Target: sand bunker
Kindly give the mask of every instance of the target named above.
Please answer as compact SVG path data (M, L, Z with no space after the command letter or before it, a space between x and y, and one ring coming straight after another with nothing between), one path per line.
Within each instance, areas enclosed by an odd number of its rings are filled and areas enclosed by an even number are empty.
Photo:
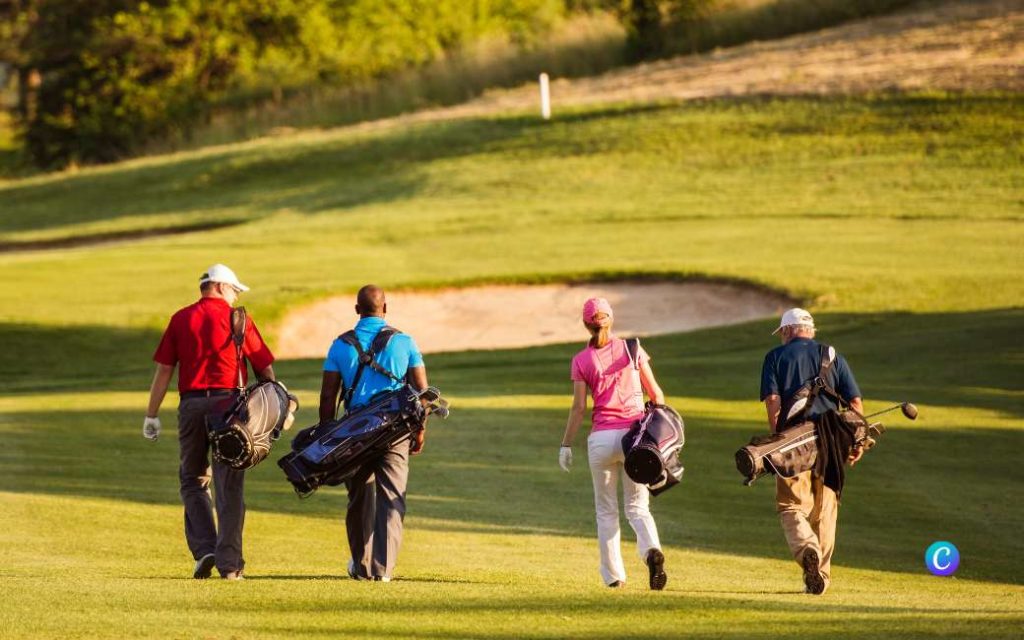
M388 322L413 336L424 353L488 349L515 348L586 340L579 314L584 300L597 296L608 298L616 312L615 329L618 334L642 336L683 332L702 328L734 324L776 315L792 304L784 296L738 285L700 282L621 282L613 283L567 284L528 286L484 286L432 291L388 293ZM356 323L353 294L321 301L288 314L278 331L277 354L286 358L322 358L333 339Z

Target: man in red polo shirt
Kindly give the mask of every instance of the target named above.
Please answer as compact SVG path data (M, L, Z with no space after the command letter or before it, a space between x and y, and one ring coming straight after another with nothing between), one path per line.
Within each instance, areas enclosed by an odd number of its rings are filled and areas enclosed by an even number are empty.
M158 413L176 366L180 364L178 378L180 401L178 408L178 435L180 450L180 490L185 512L185 537L196 562L193 578L209 578L215 565L224 579L241 579L243 570L242 537L245 509L243 498L244 472L213 461L212 476L216 492L216 511L219 528L215 525L209 487L211 476L206 416L226 411L238 392L240 369L243 386L248 374L243 359L248 359L260 380L274 380L273 356L252 321L247 323L242 350L243 362L240 368L231 332L231 306L248 287L240 283L232 270L221 264L214 264L200 278L201 299L173 315L153 358L157 364L143 429L143 436L155 442L162 430Z

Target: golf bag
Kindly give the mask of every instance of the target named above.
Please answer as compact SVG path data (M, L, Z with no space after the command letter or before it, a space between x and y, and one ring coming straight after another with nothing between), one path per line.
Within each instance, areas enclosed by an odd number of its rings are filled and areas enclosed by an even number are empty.
M294 413L298 408L298 400L279 381L265 381L251 386L239 394L226 412L219 416L210 416L207 420L208 436L214 459L235 469L245 469L255 466L269 455L272 444L278 439L282 431L289 429L294 421Z
M646 485L652 494L656 496L679 483L684 471L679 459L679 454L685 441L683 420L675 410L666 405L648 403L644 417L633 426L622 439L622 445L625 456L624 467L627 476L635 482Z
M382 455L393 446L411 438L424 428L427 416L435 413L447 418L447 401L441 399L439 391L433 387L419 393L407 384L398 389L380 393L368 405L336 420L301 430L292 442L292 451L277 461L299 496L306 497L323 485L336 486L353 477L364 464Z
M781 432L753 437L749 444L738 450L735 455L737 469L745 477L744 484L749 486L758 478L769 473L790 479L805 471L814 469L819 454L818 445L818 425L813 421L804 421ZM876 438L885 432L882 423L869 423L853 410L846 410L839 415L854 428L854 444L870 448L874 443Z
M248 319L245 307L232 308L230 318L232 339L236 350L238 394L225 412L221 415L207 416L208 437L214 459L236 469L246 469L256 465L268 456L272 445L280 436L281 431L289 429L294 421L294 413L298 408L298 401L281 382L273 381L259 382L246 389L244 385L243 373L245 365L243 346Z
M840 408L847 408L839 416L854 428L854 444L874 444L873 438L885 431L881 423L870 424L857 412L827 383L827 375L836 357L834 347L821 344L821 363L818 375L799 389L781 408L778 420L779 431L773 434L754 436L747 445L738 450L735 455L736 468L744 477L744 484L749 486L758 478L768 473L790 478L814 468L818 458L819 427L815 421L804 419L820 392L824 393L834 400Z
M653 496L657 495L678 483L683 473L683 468L679 461L678 455L684 443L684 426L681 416L670 407L649 402L645 407L644 416L621 438L624 455L624 468L628 477L637 483L647 485ZM642 399L639 356L640 350L639 338L630 338L625 341L626 350L630 361L635 388Z

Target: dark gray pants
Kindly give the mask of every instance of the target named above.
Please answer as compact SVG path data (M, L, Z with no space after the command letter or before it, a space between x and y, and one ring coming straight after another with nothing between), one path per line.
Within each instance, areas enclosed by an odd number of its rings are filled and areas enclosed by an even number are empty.
M242 535L245 513L244 495L244 472L216 462L212 466L212 477L216 494L215 505L219 528L215 525L210 490L211 471L206 421L207 414L223 412L231 400L226 397L181 399L178 410L180 459L179 476L181 497L184 505L185 537L191 553L196 560L210 553L215 553L216 565L221 575L243 569Z
M349 499L346 520L348 540L356 574L364 578L384 577L391 578L402 539L403 522L406 509L406 494L410 441L404 441L397 444L380 458L366 465L347 483Z

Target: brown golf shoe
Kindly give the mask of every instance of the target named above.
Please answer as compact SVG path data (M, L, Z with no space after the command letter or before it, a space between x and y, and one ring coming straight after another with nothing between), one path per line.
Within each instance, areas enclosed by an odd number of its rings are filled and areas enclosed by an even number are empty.
M820 595L824 593L826 586L825 580L820 570L820 564L818 552L812 549L807 549L804 554L801 562L803 569L803 578L807 593L816 595Z

